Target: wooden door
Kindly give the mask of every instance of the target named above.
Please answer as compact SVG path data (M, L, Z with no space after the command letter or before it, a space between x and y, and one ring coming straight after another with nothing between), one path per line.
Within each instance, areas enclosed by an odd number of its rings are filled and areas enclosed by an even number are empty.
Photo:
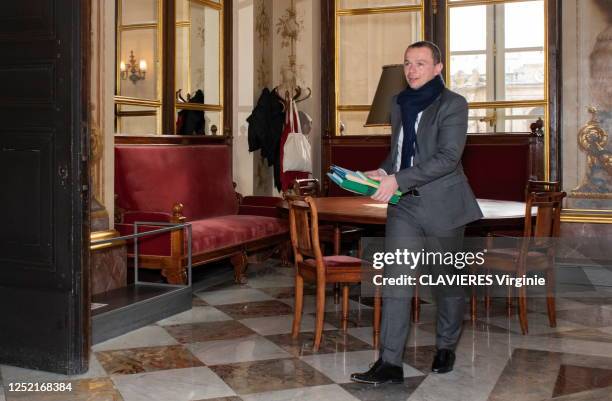
M82 49L88 49L89 25L88 0L21 0L0 2L0 317L0 363L67 374L79 373L88 370L89 328L88 255L89 217L87 119L88 91L87 71Z

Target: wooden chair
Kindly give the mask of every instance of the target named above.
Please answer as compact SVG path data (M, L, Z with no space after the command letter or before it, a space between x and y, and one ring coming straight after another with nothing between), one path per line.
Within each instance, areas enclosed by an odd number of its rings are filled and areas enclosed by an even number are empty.
M528 180L528 181L525 187L525 201L527 201L532 193L553 192L559 192L561 183L554 181ZM523 231L517 228L518 229L506 229L491 231L481 234L491 237L507 236L508 237L520 237L523 235ZM485 308L488 311L491 305L491 298L488 291L486 291L484 299ZM510 294L507 298L507 304L508 314L511 315L512 301Z
M346 332L348 324L349 283L361 283L362 273L362 265L368 263L358 258L341 255L325 256L321 253L317 209L312 197L287 196L289 207L289 217L291 241L294 253L296 273L295 284L295 302L294 319L292 329L292 337L296 339L299 333L303 306L303 285L305 280L316 282L316 323L313 350L318 351L322 337L325 306L326 284L331 283L342 283L342 328ZM374 340L374 348L377 348L380 329L380 317L381 303L380 296L376 294L374 304L373 334Z
M325 243L331 243L333 246L333 254L341 254L341 244L357 244L357 252L359 256L361 255L360 240L364 232L363 228L347 225L339 225L337 231L335 226L330 224L326 224L319 227L319 232L320 240ZM322 195L318 179L313 178L311 179L295 179L293 187L295 195L300 196L320 197Z
M529 198L530 193L553 192L560 192L560 183L555 181L548 181L528 180L525 190L525 202Z
M540 271L546 273L546 290L547 308L550 327L556 327L556 315L554 290L555 270L554 264L555 238L559 237L562 202L566 192L550 192L530 193L526 203L523 237L515 239L519 242L515 248L489 248L486 255L484 267L489 271L496 271L511 274L521 277L529 271ZM527 307L527 287L523 286L518 289L518 311L522 334L528 334ZM471 304L472 321L476 316L476 300L475 291L472 291ZM511 306L512 287L509 287L507 305ZM532 215L532 207L537 207L536 215Z
M352 247L356 244L357 255L361 258L361 237L365 231L362 228L348 225L340 225L327 224L319 226L319 237L321 242L327 244L332 244L333 254L337 255L341 254L342 244L347 244ZM296 179L293 184L293 190L296 196L304 196L319 197L322 195L320 187L319 180L315 178L309 179ZM339 303L340 288L337 284L334 288L334 299L335 305Z

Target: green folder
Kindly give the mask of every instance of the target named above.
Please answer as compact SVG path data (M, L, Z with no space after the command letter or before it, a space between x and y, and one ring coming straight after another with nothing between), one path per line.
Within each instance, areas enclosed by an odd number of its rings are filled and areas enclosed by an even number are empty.
M328 173L328 175L332 181L342 188L351 192L356 193L361 195L370 196L376 192L377 188L346 179L343 179L339 176L333 173ZM400 197L397 193L390 198L389 203L396 204L399 202Z

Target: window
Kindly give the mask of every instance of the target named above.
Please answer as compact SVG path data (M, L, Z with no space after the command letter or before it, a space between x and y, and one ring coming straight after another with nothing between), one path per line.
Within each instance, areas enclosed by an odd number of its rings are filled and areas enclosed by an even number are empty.
M223 44L228 27L224 16L231 5L218 0L117 0L117 79L115 100L116 133L130 135L173 134L217 136L225 135L226 130L225 115L227 98L224 94L226 77Z
M465 96L470 104L469 133L530 132L530 124L540 118L546 121L546 110L548 109L546 71L547 67L546 38L545 0L532 0L519 2L487 1L473 1L455 0L448 3L447 55L446 76L448 87Z
M424 6L420 0L337 0L335 6L336 25L335 70L336 78L335 135L372 135L389 134L389 130L383 130L379 127L364 127L365 122L378 84L383 65L403 63L403 53L407 45L424 37Z

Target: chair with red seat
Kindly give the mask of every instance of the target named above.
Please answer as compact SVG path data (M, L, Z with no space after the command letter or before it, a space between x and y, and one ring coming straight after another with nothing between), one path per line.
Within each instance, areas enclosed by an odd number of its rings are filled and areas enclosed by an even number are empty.
M369 263L358 258L343 255L323 256L320 246L319 230L317 209L312 197L287 196L289 207L289 216L291 240L294 253L296 273L295 284L295 306L292 333L293 338L297 338L299 333L303 306L303 290L304 280L316 282L316 323L313 350L318 351L322 338L325 307L325 292L327 284L341 283L342 287L342 322L343 330L346 331L348 322L349 284L360 283L362 276L362 266L367 267ZM377 347L380 328L380 298L377 293L374 302L373 336L375 349Z

